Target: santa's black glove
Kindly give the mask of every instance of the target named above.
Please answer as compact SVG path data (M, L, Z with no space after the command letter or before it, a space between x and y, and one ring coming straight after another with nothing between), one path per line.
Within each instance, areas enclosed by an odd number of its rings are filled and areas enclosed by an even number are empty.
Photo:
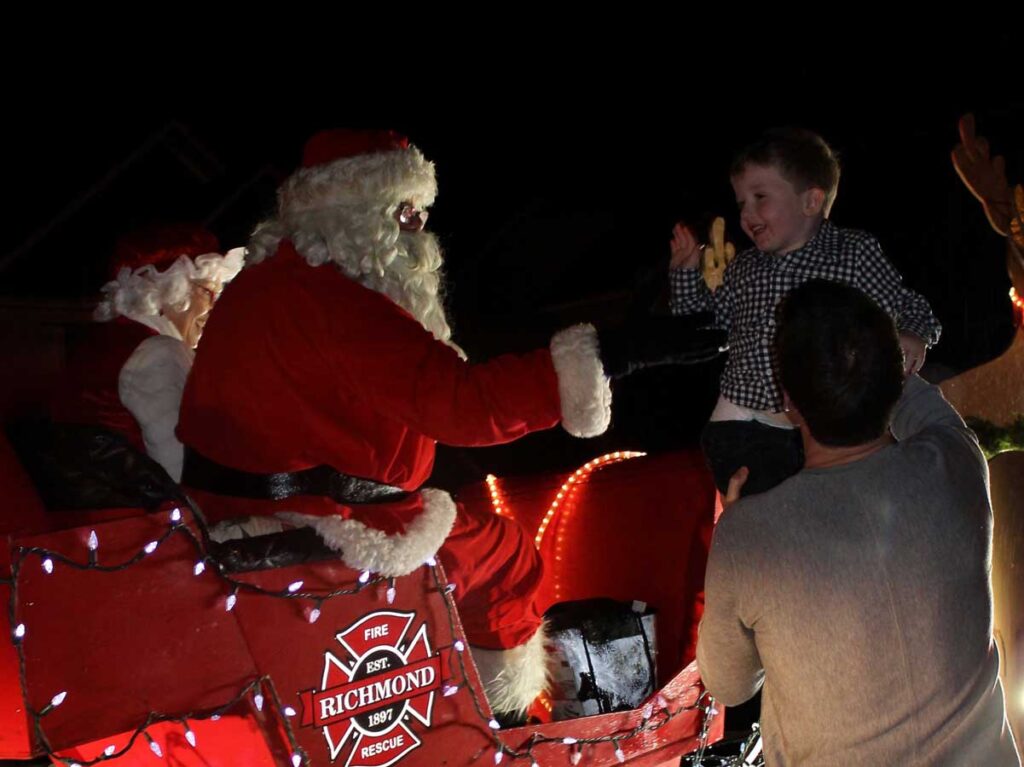
M612 378L619 378L649 367L665 365L695 364L711 360L727 349L727 335L724 331L706 326L712 320L709 314L678 316L646 316L613 328L603 329L598 334L600 353L606 375Z

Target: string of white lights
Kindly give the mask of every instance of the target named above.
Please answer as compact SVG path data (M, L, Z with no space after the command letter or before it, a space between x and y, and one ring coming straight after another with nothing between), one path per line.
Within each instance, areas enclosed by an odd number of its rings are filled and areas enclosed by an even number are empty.
M48 756L69 767L90 767L116 759L129 751L140 736L144 737L155 757L164 758L159 744L148 732L149 727L159 722L176 721L182 724L187 742L196 747L196 735L188 726L188 720L217 719L251 693L257 710L263 710L266 693L270 695L282 719L291 750L293 767L309 764L308 757L298 744L288 720L297 714L290 706L282 706L270 678L264 676L250 682L229 702L212 711L167 715L151 712L134 731L127 744L120 750L110 746L93 760L79 761L57 754L47 739L42 722L46 715L66 701L67 691L57 692L46 706L35 712L28 703L24 644L32 635L25 623L17 621L19 575L29 558L37 558L44 572L51 576L58 566L112 573L132 567L156 552L173 535L183 535L195 548L198 556L192 571L195 577L209 571L229 585L230 590L225 599L225 610L234 610L240 592L275 598L309 600L315 605L306 616L311 623L318 619L323 601L354 594L387 580L386 599L390 605L396 598L395 580L364 571L359 575L355 586L320 594L303 591L303 580L294 581L281 590L267 589L232 577L221 564L207 554L200 539L183 520L180 508L169 513L169 525L161 536L142 545L138 552L125 561L110 566L99 562L100 540L96 531L91 531L87 541L87 562L79 562L59 552L40 547L15 547L12 558L8 609L13 641L18 655L20 681L26 708L32 719L38 742ZM626 761L621 744L646 732L657 730L682 713L699 709L703 715L699 740L702 749L706 744L711 720L718 713L706 692L694 704L673 709L661 695L643 708L641 721L632 729L599 737L571 737L553 738L536 734L525 748L515 748L503 742L499 736L501 725L487 713L476 688L470 684L464 658L466 645L456 626L456 608L453 595L454 585L444 581L435 558L431 556L424 564L430 571L447 613L451 642L449 649L449 668L460 672L459 677L442 681L442 696L450 697L467 687L477 714L494 743L494 764L500 764L505 759L529 759L532 767L539 767L532 750L541 744L559 743L569 749L570 761L575 765L581 760L584 746L603 743L613 744L619 762ZM202 530L202 521L194 515L195 524Z

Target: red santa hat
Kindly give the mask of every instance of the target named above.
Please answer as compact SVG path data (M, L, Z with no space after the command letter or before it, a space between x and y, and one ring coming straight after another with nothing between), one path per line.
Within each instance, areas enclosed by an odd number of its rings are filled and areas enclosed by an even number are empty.
M374 130L333 129L317 133L306 143L302 165L278 190L279 213L284 217L342 206L364 207L368 205L382 206L388 214L402 202L410 202L422 209L429 207L436 196L436 183L434 167L408 139L395 131Z
M142 228L117 238L110 266L110 279L115 278L126 267L131 273L149 265L159 272L166 270L182 255L194 258L200 255L219 252L220 248L218 238L204 227L193 224L161 224Z

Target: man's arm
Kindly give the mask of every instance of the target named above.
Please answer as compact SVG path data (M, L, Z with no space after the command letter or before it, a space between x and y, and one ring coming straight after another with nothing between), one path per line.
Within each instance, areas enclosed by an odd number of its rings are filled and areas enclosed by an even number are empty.
M740 615L739 584L729 537L730 519L727 513L721 520L712 540L705 581L705 611L700 625L697 653L698 664L704 684L714 697L726 705L737 705L751 698L760 688L764 679L764 672L754 638L754 630L745 625Z
M907 377L903 393L896 405L891 418L890 431L897 440L904 440L927 428L937 426L945 426L971 434L958 413L944 398L939 388L928 383L915 374Z

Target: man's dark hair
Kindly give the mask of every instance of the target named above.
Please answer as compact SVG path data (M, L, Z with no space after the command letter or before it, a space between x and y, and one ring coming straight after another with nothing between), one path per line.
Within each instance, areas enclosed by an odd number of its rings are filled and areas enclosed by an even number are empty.
M902 355L894 323L887 313L862 292L847 285L823 280L811 280L789 292L779 307L775 351L780 383L800 412L814 438L822 444L835 447L859 445L877 439L885 433L893 407L901 395L904 381Z
M814 186L822 189L826 195L823 211L827 216L837 193L840 177L840 164L836 154L820 135L806 129L791 127L769 129L752 143L743 148L733 159L730 175L737 176L749 165L754 165L775 167L800 193Z

